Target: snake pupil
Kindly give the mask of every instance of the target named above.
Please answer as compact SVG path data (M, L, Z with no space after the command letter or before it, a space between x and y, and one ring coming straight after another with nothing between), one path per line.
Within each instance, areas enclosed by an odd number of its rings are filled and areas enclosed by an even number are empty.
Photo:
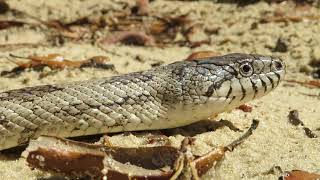
M242 69L244 73L246 73L250 72L251 68L248 64L246 64L242 66Z

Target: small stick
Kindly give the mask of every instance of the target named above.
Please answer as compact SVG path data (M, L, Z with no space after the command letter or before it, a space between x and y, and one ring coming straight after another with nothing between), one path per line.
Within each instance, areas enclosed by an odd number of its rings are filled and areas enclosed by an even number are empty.
M228 151L233 151L235 147L236 147L242 143L251 135L252 135L253 131L258 127L259 121L255 119L253 119L251 126L246 133L241 136L241 137L231 143L225 147L225 150Z

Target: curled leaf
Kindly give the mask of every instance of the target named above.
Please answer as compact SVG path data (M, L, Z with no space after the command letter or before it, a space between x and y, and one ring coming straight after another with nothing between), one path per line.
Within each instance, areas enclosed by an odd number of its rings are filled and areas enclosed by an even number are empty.
M220 55L221 54L213 51L197 51L199 52L195 52L189 55L186 59L186 61L189 61L201 59L213 57Z

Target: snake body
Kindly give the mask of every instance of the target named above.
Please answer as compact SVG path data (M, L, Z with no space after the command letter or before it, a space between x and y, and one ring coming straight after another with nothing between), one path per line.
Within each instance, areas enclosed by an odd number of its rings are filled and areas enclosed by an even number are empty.
M12 90L0 93L0 150L6 149L26 143L31 139L44 135L51 135L61 137L72 137L104 133L172 128L187 125L197 121L205 119L211 116L231 109L250 100L263 96L276 87L285 74L285 64L278 58L267 56L244 54L237 54L206 58L190 61L181 61L140 72L131 73L119 76L55 85L45 85Z

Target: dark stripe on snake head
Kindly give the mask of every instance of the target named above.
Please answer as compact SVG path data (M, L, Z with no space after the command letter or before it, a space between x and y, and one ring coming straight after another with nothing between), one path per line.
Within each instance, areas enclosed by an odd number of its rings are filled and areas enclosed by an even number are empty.
M243 86L240 80L239 81L239 82L241 86L242 94L242 98L239 100L243 100L245 98L246 94L246 90Z
M274 86L274 82L272 78L270 78L267 74L266 76L269 80L271 82L272 88L273 90Z
M258 93L258 88L254 82L253 82L251 78L250 77L250 81L252 85L253 91L254 89L254 94L253 98L255 98L257 93Z

